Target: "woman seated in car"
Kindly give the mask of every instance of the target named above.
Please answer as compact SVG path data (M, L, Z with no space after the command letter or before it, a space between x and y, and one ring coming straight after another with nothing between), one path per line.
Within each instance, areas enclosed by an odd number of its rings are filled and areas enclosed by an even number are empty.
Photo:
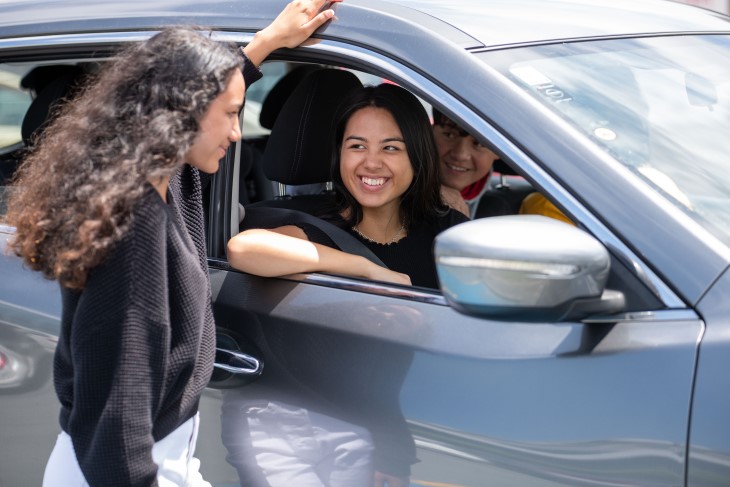
M252 274L270 277L309 272L323 272L433 288L439 287L432 251L434 237L446 228L468 220L464 215L446 206L441 200L438 167L438 155L427 113L416 97L403 88L390 84L356 89L342 104L335 119L332 177L337 194L336 206L320 217L349 232L373 252L389 269L377 265L363 257L342 252L322 230L306 223L284 226L269 230L257 229L246 230L232 238L228 244L229 261L233 267Z

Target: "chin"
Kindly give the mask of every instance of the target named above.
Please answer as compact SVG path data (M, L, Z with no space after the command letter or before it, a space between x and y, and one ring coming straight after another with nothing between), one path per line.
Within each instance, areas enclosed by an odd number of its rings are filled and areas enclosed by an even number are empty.
M216 173L219 169L220 165L219 161L215 161L214 163L210 163L203 166L195 166L202 172L208 174L212 174Z

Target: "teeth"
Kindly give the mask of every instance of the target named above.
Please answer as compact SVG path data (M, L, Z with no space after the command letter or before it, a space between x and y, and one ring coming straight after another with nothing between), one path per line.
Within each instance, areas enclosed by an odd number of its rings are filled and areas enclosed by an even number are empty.
M446 164L448 168L454 171L461 172L467 172L468 170L468 169L461 167L448 164Z
M376 179L364 177L361 178L363 182L364 183L370 186L379 186L384 184L385 182L385 178L380 178Z

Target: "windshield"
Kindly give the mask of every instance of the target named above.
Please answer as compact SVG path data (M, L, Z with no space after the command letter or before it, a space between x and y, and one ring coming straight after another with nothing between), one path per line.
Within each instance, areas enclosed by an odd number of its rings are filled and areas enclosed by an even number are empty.
M488 53L482 57L538 99L585 133L603 149L632 170L666 198L724 241L730 243L730 89L730 37L715 35L612 40L555 45Z

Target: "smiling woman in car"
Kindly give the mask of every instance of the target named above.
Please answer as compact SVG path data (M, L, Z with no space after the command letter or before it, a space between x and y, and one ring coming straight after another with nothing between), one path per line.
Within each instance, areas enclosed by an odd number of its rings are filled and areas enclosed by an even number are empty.
M333 241L320 229L306 222L283 226L270 230L252 229L242 232L231 239L228 244L229 260L234 267L256 275L275 276L316 271L435 288L439 285L431 252L435 236L445 229L467 220L462 214L445 206L439 194L438 157L428 116L418 99L405 89L391 84L383 84L376 87L358 88L342 103L334 122L332 175L337 195L336 206L320 216L353 235L386 265L387 269L364 258L338 250Z

